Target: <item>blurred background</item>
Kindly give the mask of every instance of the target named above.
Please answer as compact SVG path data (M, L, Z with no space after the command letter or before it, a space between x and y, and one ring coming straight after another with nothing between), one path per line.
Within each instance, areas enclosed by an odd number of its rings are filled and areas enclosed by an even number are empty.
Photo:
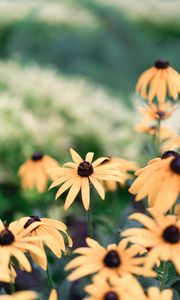
M54 191L40 195L35 191L22 191L17 173L20 165L36 151L42 151L50 155L62 163L69 159L69 147L75 148L82 156L88 151L94 151L97 157L101 155L115 155L132 160L142 161L141 151L142 143L142 138L133 131L136 118L136 110L140 100L134 94L134 87L140 73L152 65L157 58L167 58L175 69L180 70L180 0L52 0L0 0L0 161L0 215L3 220L11 221L16 218L34 213L64 220L70 227L71 234L75 237L79 234L80 240L88 234L82 225L85 218L84 211L77 202L65 215L63 208L63 200L54 204ZM111 228L120 222L120 213L126 205L129 196L126 189L121 189L114 193L108 193L106 201L102 203L97 198L95 214L98 226L97 234L101 240L118 239L118 232ZM59 270L65 262L56 263L53 267L53 258L51 258L54 278L58 278L61 293L64 293L62 299L69 299L69 287L64 274L59 275ZM71 295L71 299L81 299L81 293L77 292L75 287ZM37 286L37 274L33 276L30 287ZM114 202L109 209L108 200ZM74 217L79 211L81 217ZM22 289L23 285L21 281L19 285Z

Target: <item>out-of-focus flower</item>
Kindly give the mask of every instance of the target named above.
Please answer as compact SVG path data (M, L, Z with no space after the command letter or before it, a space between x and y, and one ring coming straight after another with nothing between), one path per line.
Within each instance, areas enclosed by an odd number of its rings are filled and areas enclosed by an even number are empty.
M58 300L58 295L56 289L52 289L49 296L48 300Z
M142 267L142 265L145 261L145 257L137 257L140 251L140 248L136 246L127 247L128 242L126 240L122 240L118 245L114 244L108 245L107 249L102 246L96 241L87 237L86 241L89 247L78 248L73 252L81 255L73 259L65 268L65 270L69 270L74 269L67 279L71 281L75 280L90 274L97 273L102 276L108 279L112 279L127 274L134 274L146 276L154 276L157 274L155 272L151 271L146 268Z
M172 290L168 289L166 289L162 291L157 287L151 287L146 290L146 293L145 293L143 288L136 278L133 276L125 275L127 276L123 276L123 279L119 278L116 282L117 285L122 285L122 287L126 293L125 294L124 298L118 298L114 300L118 300L122 299L129 300L153 300L157 298L159 300L172 300L173 294ZM98 300L98 298L96 298L92 300ZM123 285L122 283L123 281Z
M27 258L24 253L25 252L30 251L30 252L35 254L40 257L43 258L44 254L43 252L38 246L34 245L35 240L36 241L41 241L41 240L46 238L46 236L31 237L27 236L31 230L32 230L38 225L34 224L33 224L26 229L22 231L21 225L18 221L10 223L8 227L3 224L1 220L0 221L0 256L2 261L3 259L3 265L9 265L11 258L12 257L13 257L18 261L20 266L25 270L29 272L31 271L31 266Z
M140 113L144 116L144 118L142 122L149 122L159 120L164 120L170 117L175 110L176 110L178 106L176 105L171 106L171 103L168 101L164 103L155 104L151 102L150 102L146 105L143 108L142 106L140 107L139 108Z
M157 261L159 259L163 261L172 261L179 274L180 272L179 254L180 248L180 219L173 215L166 215L162 213L155 209L149 209L150 212L153 218L152 218L140 213L136 213L132 214L129 218L137 221L144 225L145 228L130 228L122 232L122 236L127 237L127 241L141 245L150 249L146 257L145 267L152 268Z
M27 235L34 237L42 236L46 236L47 238L43 240L35 241L32 244L37 245L38 249L39 247L44 254L42 258L34 252L30 252L32 258L36 264L41 266L42 268L46 270L47 268L47 263L46 252L45 254L43 243L59 258L61 257L62 253L62 251L66 252L66 250L64 240L62 233L64 233L66 236L70 247L72 247L72 241L70 237L67 232L67 228L65 224L64 223L54 219L46 218L40 218L35 215L33 215L29 217L20 218L19 223L21 227L22 232L27 229L34 224L37 226L27 233L29 234Z
M180 189L180 156L177 152L173 151L166 151L160 158L156 158L149 161L146 167L137 170L136 174L138 177L131 186L129 190L132 194L136 194L135 200L139 201L148 196L148 202L149 206L154 206L161 211L168 211L175 203L179 195Z
M156 136L157 134L158 129L157 124L153 124L149 125L149 124L143 122L135 126L135 130L140 133L146 133L152 136ZM160 129L160 139L163 140L164 140L171 137L175 135L175 132L171 129L167 127L163 126L161 126Z
M163 153L164 152L170 150L175 150L176 148L176 150L180 148L180 137L179 135L175 135L171 137L162 145L161 149Z
M124 187L128 179L131 179L133 176L129 173L127 172L133 171L133 172L137 170L138 168L138 163L136 162L127 160L122 158L116 157L111 157L110 156L109 161L102 163L104 164L108 164L113 163L117 164L117 169L124 173L124 177L120 183L119 181L120 186ZM115 191L118 187L118 183L115 181L109 180L107 180L103 182L103 187L104 185L105 190L110 191Z
M179 73L174 70L170 65L168 61L164 60L157 60L154 65L154 66L142 73L137 83L136 88L136 92L139 92L142 96L144 98L150 100L148 101L152 101L155 96L158 100L161 104L165 101L167 94L175 100L179 99L178 98L178 94L180 93L180 77Z
M40 152L35 152L31 157L31 158L26 161L20 168L18 173L21 178L22 184L22 188L25 189L30 189L37 188L37 190L41 193L45 191L46 189L49 178L54 179L56 178L52 176L49 177L46 172L49 168L58 167L59 163L54 159L47 155L44 155Z
M85 291L89 294L88 297L84 298L84 300L115 300L126 299L127 294L130 296L129 290L134 288L134 283L135 277L133 281L132 280L132 276L128 276L126 275L121 278L115 279L109 278L109 280L108 280L104 277L99 275L95 275L92 280L93 280L93 283L85 287Z
M90 203L90 182L103 200L105 197L105 192L100 180L112 180L121 182L123 180L124 174L116 168L116 164L101 164L110 158L106 157L99 158L93 162L92 162L94 154L95 153L89 152L86 156L84 161L73 149L70 149L71 154L73 161L65 164L61 167L52 169L47 172L52 175L55 175L59 178L53 182L50 187L51 188L55 187L62 184L58 191L56 195L56 199L62 195L66 190L70 188L64 206L65 210L68 209L73 202L81 189L81 195L83 204L85 209L88 210Z
M33 291L21 291L10 295L0 295L0 300L33 300L38 299L38 294Z

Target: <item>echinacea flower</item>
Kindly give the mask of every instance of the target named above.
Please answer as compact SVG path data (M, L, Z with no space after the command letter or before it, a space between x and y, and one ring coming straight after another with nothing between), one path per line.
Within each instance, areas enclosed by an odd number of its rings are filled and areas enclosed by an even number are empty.
M124 177L120 183L119 181L120 186L124 187L127 181L133 177L129 172L131 171L135 172L138 168L138 166L137 162L133 161L131 161L118 157L109 157L109 160L103 163L104 164L109 164L113 163L117 164L117 167L116 167L119 171L123 172L124 176ZM115 181L111 180L107 180L103 182L103 185L107 191L115 191L118 187L118 183Z
M144 117L144 118L142 122L149 122L159 120L163 120L168 119L177 108L177 105L175 105L171 106L171 103L168 101L164 103L159 103L157 104L150 102L146 105L142 107L139 107L140 114L141 113Z
M156 97L161 104L165 101L167 94L175 100L179 99L178 98L178 94L180 93L180 77L179 73L174 70L170 65L168 61L164 60L157 60L154 66L142 73L139 79L138 80L136 87L136 92L139 92L143 98L147 99L151 101Z
M86 240L88 247L78 248L73 252L80 255L67 264L65 268L66 271L74 269L67 279L71 281L76 280L87 275L97 273L102 276L108 279L112 279L127 274L134 274L146 276L155 276L156 273L142 267L143 262L144 264L145 257L137 257L141 249L135 245L127 247L128 242L126 240L122 240L118 245L114 244L110 244L106 249L102 246L96 241L92 239L88 238Z
M19 221L21 228L22 232L33 224L37 226L28 231L28 235L34 237L42 236L46 236L47 238L42 241L43 240L34 241L34 243L33 244L38 246L44 254L43 257L35 254L37 253L29 251L33 260L36 264L41 266L42 268L46 270L47 268L47 259L46 254L44 250L44 244L59 258L61 257L62 253L63 252L61 251L66 252L65 244L63 234L65 234L67 238L70 247L72 247L72 241L70 237L67 232L67 228L65 224L62 222L58 220L47 218L40 218L35 215L31 215L33 216L21 218Z
M56 289L52 289L49 296L48 300L58 300L58 295Z
M29 272L31 271L31 266L27 258L24 253L25 252L30 251L30 252L35 254L40 257L43 258L44 254L43 252L38 246L34 245L34 242L39 240L39 241L45 238L45 236L31 237L27 236L31 230L36 227L36 224L33 224L23 231L21 231L21 227L17 221L15 222L10 223L8 227L3 224L1 220L0 221L0 256L2 261L3 259L3 265L9 265L12 256L13 257L19 262L19 265Z
M31 158L26 161L20 168L18 173L21 178L22 188L25 189L31 189L37 188L38 192L42 193L46 190L47 184L48 181L50 177L47 174L46 170L50 168L53 168L59 166L59 163L54 159L47 155L44 155L40 152L35 152L31 157ZM51 179L55 179L53 176Z
M148 196L148 202L149 206L154 206L161 211L168 211L175 203L179 195L180 189L180 156L177 152L173 151L167 151L159 158L155 158L148 162L147 166L141 169L137 170L136 175L138 176L134 182L131 186L129 190L131 194L136 194L135 200L139 201Z
M135 126L135 131L139 132L140 133L147 133L148 135L155 136L158 134L158 130L157 124L153 123L152 124L148 124L144 122L141 122ZM161 140L164 140L169 138L175 135L175 132L171 129L166 126L161 126L160 129L159 136Z
M141 213L134 213L128 218L138 221L145 227L141 228L130 228L122 232L122 236L127 238L126 240L140 245L149 249L146 259L145 263L145 267L152 268L155 264L158 259L165 261L172 261L179 274L180 272L180 262L179 258L180 248L180 220L177 216L173 215L166 215L154 209L150 209L150 213L152 216L152 218L145 215Z
M106 278L99 275L95 275L92 279L93 283L86 286L84 290L89 294L84 300L118 300L125 299L128 294L130 287L132 290L134 286L132 284L128 284L131 282L131 277L133 276L126 276L126 275L119 279L120 278L112 280L110 277L108 280Z
M121 181L124 176L123 173L116 169L116 164L102 164L106 159L106 161L110 158L106 157L99 158L92 162L94 153L90 152L86 154L85 160L82 159L79 154L72 149L70 149L71 154L73 162L66 163L63 167L56 168L48 171L48 173L52 175L54 174L58 175L58 179L53 182L50 187L51 188L55 187L62 184L57 193L56 194L56 199L62 195L66 190L70 189L66 198L64 207L66 211L73 202L81 189L81 195L83 204L85 209L88 210L90 203L90 184L92 184L102 199L106 198L105 197L105 192L103 187L100 182L102 180L108 180Z
M0 295L0 300L33 300L38 299L38 294L33 291L19 291L21 292L17 292L10 295Z

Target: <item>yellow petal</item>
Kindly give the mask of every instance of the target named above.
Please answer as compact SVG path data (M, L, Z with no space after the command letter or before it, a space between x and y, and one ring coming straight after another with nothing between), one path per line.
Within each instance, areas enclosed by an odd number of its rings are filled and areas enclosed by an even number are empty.
M81 186L81 178L78 177L75 181L70 189L65 202L64 209L67 210L70 206L78 194L80 190Z
M90 194L89 179L85 177L85 178L82 179L82 185L81 190L82 200L84 207L86 210L86 212L89 208L90 202Z

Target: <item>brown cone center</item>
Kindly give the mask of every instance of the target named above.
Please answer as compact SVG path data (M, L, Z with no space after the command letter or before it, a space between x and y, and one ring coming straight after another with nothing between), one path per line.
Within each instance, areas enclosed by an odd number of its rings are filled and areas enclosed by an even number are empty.
M171 244L175 244L179 242L180 240L180 232L178 227L174 225L171 225L166 228L165 229L162 236L165 241Z
M84 161L80 163L77 170L79 176L83 177L87 177L91 175L92 173L93 175L93 168L92 164L88 163L90 162Z
M104 260L103 260L105 265L110 268L118 267L121 263L121 260L119 255L117 251L116 250L112 250L108 252L104 258Z
M6 228L7 229L2 230L0 233L0 245L3 246L10 245L14 242L15 238L13 234L10 230Z

